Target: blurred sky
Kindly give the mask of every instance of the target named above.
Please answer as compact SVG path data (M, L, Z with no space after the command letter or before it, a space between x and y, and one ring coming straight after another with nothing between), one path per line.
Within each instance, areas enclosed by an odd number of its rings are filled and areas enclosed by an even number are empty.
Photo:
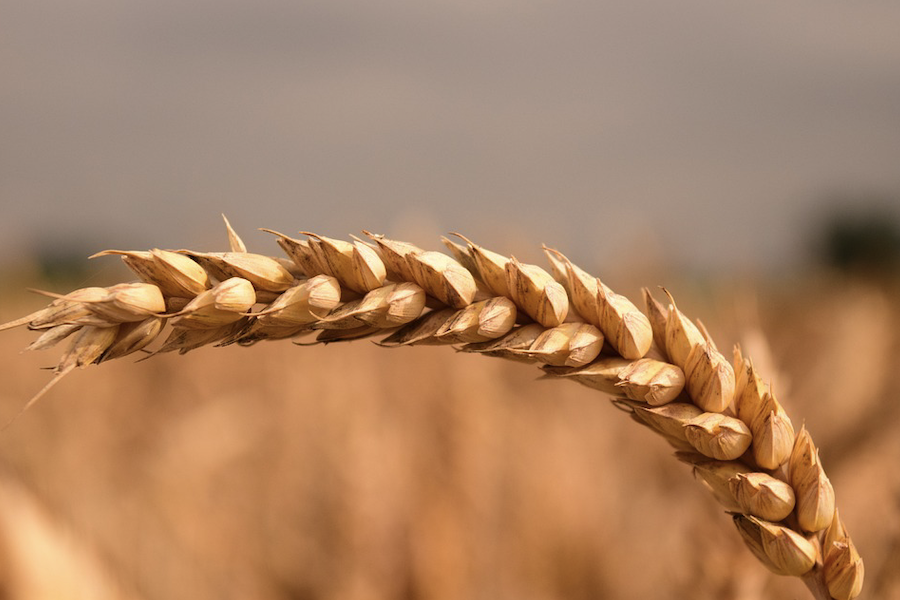
M0 0L0 256L9 260L52 243L98 250L108 246L225 248L219 214L225 211L254 250L276 253L276 245L253 229L266 226L293 234L303 228L338 237L364 228L397 236L463 231L481 243L509 252L515 244L547 242L592 265L645 254L703 268L771 266L795 260L807 228L828 210L829 195L900 192L900 3L889 1L723 2L719 0L516 1L466 0L427 2L408 0L352 1L121 0ZM421 236L410 241L437 246L436 240Z

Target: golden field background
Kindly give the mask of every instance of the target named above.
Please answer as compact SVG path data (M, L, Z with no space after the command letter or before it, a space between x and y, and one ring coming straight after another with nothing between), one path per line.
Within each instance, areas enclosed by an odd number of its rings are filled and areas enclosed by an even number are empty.
M163 355L138 363L128 359L72 373L0 437L0 597L7 599L254 599L267 600L695 598L746 600L807 598L800 580L770 575L744 547L729 518L665 444L612 407L604 395L569 382L538 380L536 367L430 347L385 349L360 341L323 347L297 347L288 342L263 343L250 348L205 348L183 356ZM775 388L796 426L806 421L836 489L841 514L867 564L865 598L900 599L900 330L897 285L869 280L827 277L744 286L679 284L656 272L651 283L666 283L688 315L701 317L723 349L740 342ZM19 353L35 336L19 329L0 334L0 419L8 419L47 381L58 352ZM16 318L45 303L17 287L3 286L0 321ZM609 284L635 299L642 282L622 278Z

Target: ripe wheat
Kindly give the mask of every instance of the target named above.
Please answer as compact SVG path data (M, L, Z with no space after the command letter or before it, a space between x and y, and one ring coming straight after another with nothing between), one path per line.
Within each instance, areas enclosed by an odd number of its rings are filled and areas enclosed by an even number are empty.
M834 491L805 427L798 433L772 391L737 347L732 362L724 358L703 326L686 318L668 292L665 305L644 290L645 313L554 249L545 248L551 271L497 254L459 235L459 242L442 239L453 257L367 232L368 240L342 241L305 232L306 239L297 239L272 231L288 259L251 254L229 225L230 252L210 253L186 251L105 251L98 255L119 255L142 281L103 288L91 287L55 297L47 308L1 326L0 330L22 325L41 333L28 349L44 349L71 338L50 382L25 405L24 411L71 370L141 351L147 356L172 351L183 353L206 345L251 344L261 341L313 335L316 344L379 336L381 345L449 344L462 351L539 364L545 377L569 379L613 396L612 402L668 441L733 518L736 528L754 555L773 573L801 577L817 599L849 600L861 593L864 566L836 509ZM152 353L145 348L164 337Z

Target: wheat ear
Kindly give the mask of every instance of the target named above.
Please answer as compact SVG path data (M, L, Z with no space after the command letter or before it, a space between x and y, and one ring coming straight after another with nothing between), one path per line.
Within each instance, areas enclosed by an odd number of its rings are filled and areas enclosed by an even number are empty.
M662 304L644 289L645 313L554 249L545 248L551 271L488 250L463 237L443 240L453 257L367 232L368 239L338 240L310 233L300 240L272 231L288 259L251 254L226 220L231 251L206 253L185 250L107 251L99 255L119 255L141 282L80 289L55 299L44 309L1 326L0 330L22 325L41 333L28 349L44 349L70 337L70 342L49 384L25 405L25 410L70 370L143 351L145 356L172 351L183 353L205 345L250 344L263 340L316 336L310 343L325 343L379 336L379 345L448 344L459 350L538 364L547 378L569 379L613 396L614 403L671 444L732 517L736 528L754 555L773 573L801 577L817 600L848 600L860 594L864 576L863 563L835 507L835 495L808 430L797 432L773 391L736 347L733 362L722 356L704 327L684 316L667 290ZM163 343L152 353L145 349L163 336Z

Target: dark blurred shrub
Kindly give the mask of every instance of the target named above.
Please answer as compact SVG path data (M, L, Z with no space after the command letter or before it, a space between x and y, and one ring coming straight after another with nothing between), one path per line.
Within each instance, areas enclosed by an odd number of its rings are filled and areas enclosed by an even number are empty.
M891 203L881 202L867 202L857 199L848 199L826 216L816 237L814 248L817 260L825 266L847 273L880 276L896 275L900 270L900 217L895 210L891 210Z
M102 286L134 279L133 275L122 265L121 261L106 259L88 260L88 257L103 248L102 243L89 240L76 239L42 245L35 253L35 261L37 269L37 275L43 285L49 289L69 291L74 288L90 285Z

